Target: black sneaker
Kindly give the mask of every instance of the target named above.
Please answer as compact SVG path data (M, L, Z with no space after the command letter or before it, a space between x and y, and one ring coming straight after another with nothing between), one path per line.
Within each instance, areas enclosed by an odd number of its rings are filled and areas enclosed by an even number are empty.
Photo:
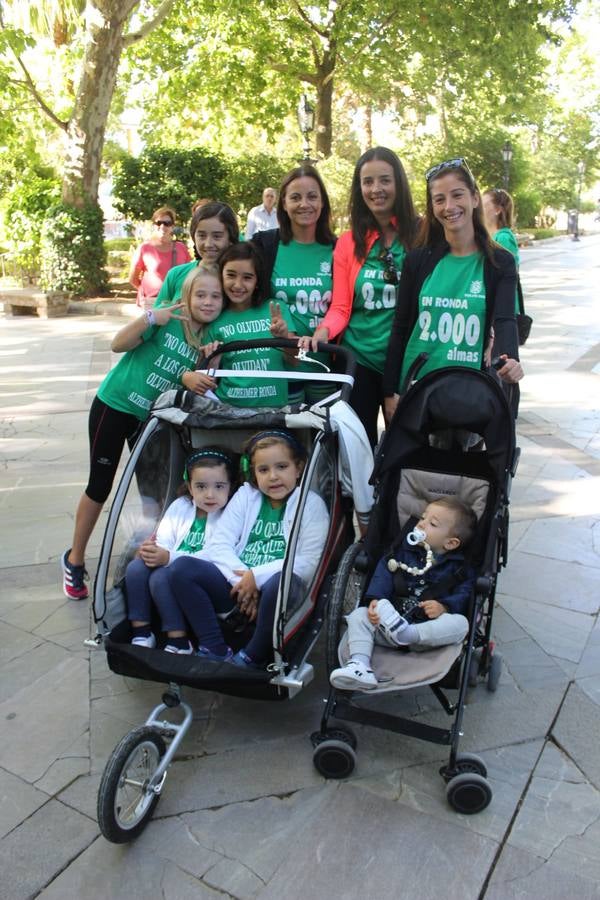
M89 579L87 571L83 565L79 566L73 564L68 561L68 557L71 549L70 547L61 557L61 566L63 573L63 590L66 597L73 600L80 600L87 599L89 595L88 589L84 582Z

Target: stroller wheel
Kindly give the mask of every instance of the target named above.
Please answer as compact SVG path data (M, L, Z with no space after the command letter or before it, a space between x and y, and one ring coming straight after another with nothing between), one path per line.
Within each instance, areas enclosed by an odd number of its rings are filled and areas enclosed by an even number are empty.
M488 806L492 798L492 791L487 779L476 773L470 772L456 775L448 783L446 787L446 798L455 811L464 814L472 814L480 812Z
M161 794L148 785L166 751L166 747L162 737L153 727L141 727L130 732L120 741L108 761L102 777L98 793L97 810L99 826L105 838L114 843L126 843L139 835L151 817Z
M349 777L355 768L356 756L354 749L345 740L327 739L318 744L313 753L313 762L318 772L328 779L340 779Z
M467 683L469 687L476 687L478 683L480 662L481 660L481 650L477 649L472 652L469 666L468 679Z
M495 692L497 688L502 670L502 657L499 653L494 653L491 658L490 664L487 677L487 690L491 692Z
M475 773L485 778L487 775L487 768L483 760L477 755L469 753L462 753L456 755L455 767L452 773L452 777L459 774L471 773Z
M335 727L327 728L326 731L316 731L311 734L311 740L314 749L325 740L334 740L341 741L349 745L356 751L357 747L357 738L355 732L347 726L336 725Z

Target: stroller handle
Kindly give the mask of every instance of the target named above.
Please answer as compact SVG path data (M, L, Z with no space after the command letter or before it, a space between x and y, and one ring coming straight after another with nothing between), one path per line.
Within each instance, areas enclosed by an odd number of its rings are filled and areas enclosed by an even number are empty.
M274 347L282 349L298 349L298 339L282 338L265 338L253 340L225 342L221 343L217 349L203 360L202 368L205 368L212 358L223 353L247 349L255 349L267 347ZM335 343L318 342L316 351L338 356L344 361L344 373L353 377L356 365L354 354L345 348Z

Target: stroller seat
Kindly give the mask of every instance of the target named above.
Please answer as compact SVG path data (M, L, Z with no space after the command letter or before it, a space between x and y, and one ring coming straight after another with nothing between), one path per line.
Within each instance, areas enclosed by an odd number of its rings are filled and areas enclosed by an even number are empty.
M437 683L447 674L462 653L463 642L422 651L401 652L392 648L376 646L372 657L371 666L380 684L375 688L368 691L369 696L380 693L410 689ZM345 665L350 657L346 632L342 638L338 650L340 665Z

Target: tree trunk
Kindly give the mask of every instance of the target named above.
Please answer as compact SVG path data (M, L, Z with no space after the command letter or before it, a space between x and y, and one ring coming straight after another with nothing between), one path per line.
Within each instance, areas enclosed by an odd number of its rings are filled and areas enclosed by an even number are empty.
M325 52L317 74L317 98L316 121L316 154L318 158L326 158L332 155L332 119L333 89L334 85L333 78L336 62L336 54L335 47L333 46Z
M68 124L65 141L65 155L62 186L62 197L64 202L80 207L87 201L96 203L97 199L100 169L106 124L115 87L118 68L123 47L123 34L132 10L139 0L88 0L85 13L87 26L83 67L73 112Z

